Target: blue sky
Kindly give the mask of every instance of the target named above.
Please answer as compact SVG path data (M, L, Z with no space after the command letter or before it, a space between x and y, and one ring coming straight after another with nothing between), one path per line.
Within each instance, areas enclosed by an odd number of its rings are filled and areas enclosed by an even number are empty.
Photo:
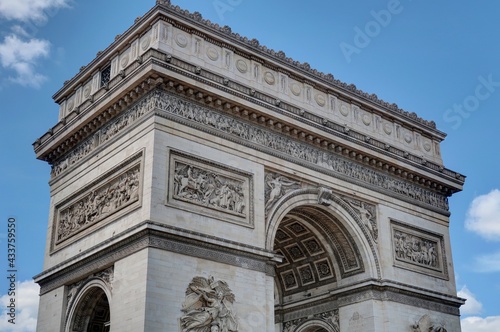
M256 38L267 47L283 51L295 60L309 63L313 67L386 100L437 124L438 128L449 135L441 145L445 166L468 176L464 190L450 199L452 215L450 226L457 284L460 295L469 298L468 305L462 309L463 331L500 331L500 212L499 139L496 135L500 120L500 29L498 22L500 3L492 0L473 2L461 0L453 2L414 0L330 1L262 0L172 0L173 4L192 11L197 11L213 22L231 26L233 31L250 38ZM57 122L58 107L50 98L63 84L94 58L97 52L105 48L138 17L154 5L154 1L34 0L0 0L0 108L1 120L0 238L0 306L4 307L8 285L3 275L7 269L6 254L7 218L15 217L17 226L17 276L21 293L18 300L24 322L14 328L6 323L5 311L0 318L0 331L34 331L37 287L28 280L42 270L49 202L49 166L35 159L31 143Z

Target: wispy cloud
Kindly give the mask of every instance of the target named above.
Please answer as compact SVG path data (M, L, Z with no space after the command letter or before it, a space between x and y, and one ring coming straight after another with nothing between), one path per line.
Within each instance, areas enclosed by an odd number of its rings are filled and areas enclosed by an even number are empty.
M7 332L31 332L35 331L36 327L38 309L39 295L39 286L31 280L27 280L29 281L17 282L16 287L16 295L15 299L16 307L16 315L15 324L9 323L9 319L12 319L8 315L8 306L12 297L6 294L0 297L0 331Z
M500 252L495 253L479 256L476 259L476 270L479 272L483 272L487 273L492 272L500 272Z
M485 318L473 316L474 317L468 317L461 320L462 332L493 332L500 331L500 316L490 316Z
M0 61L4 69L12 70L16 75L8 78L14 82L25 86L38 87L46 80L45 76L36 72L36 65L39 60L48 56L50 51L50 45L49 41L37 39L23 40L16 35L10 35L5 37L2 43L0 43Z
M493 240L500 240L500 191L497 189L493 189L490 193L476 197L471 203L468 210L465 225L467 229L476 233L486 239Z
M0 0L0 19L13 21L10 34L6 35L0 45L0 61L3 73L0 73L1 77L8 77L8 81L19 84L26 87L31 87L38 88L47 78L42 74L37 71L37 67L43 59L48 57L50 52L50 41L43 39L33 37L46 22L49 18L55 15L59 9L69 7L70 0Z
M54 10L61 8L68 7L69 1L67 0L0 0L0 17L9 20L17 20L25 22L28 21L42 22L47 20Z
M468 289L466 285L465 284L459 292L458 290L458 296L466 299L467 300L465 304L460 309L461 314L466 315L472 315L481 313L483 306L481 302L480 302L476 299L474 294Z

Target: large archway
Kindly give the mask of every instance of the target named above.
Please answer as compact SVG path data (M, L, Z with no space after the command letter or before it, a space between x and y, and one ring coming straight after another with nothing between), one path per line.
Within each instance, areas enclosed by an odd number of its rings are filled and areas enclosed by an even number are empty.
M339 196L324 188L297 189L284 195L268 212L268 247L283 258L275 267L276 300L275 313L279 323L281 321L283 331L310 332L338 331L338 306L334 303L340 288L345 289L362 281L378 278L380 270L376 249L376 243L370 235L370 229L364 225L360 212L355 210L343 197Z

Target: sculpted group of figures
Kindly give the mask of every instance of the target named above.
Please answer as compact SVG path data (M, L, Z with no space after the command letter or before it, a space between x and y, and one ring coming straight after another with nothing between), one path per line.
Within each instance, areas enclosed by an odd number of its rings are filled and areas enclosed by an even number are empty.
M436 243L408 234L396 230L394 233L395 253L397 258L435 268L438 267L438 258L436 250Z
M256 144L279 151L295 158L303 160L321 167L349 177L408 197L444 210L448 210L448 202L445 196L420 187L404 181L338 156L332 153L328 153L319 148L293 140L286 136L277 134L271 131L254 126L238 120L215 112L186 100L180 99L164 93L160 93L159 97L155 102L156 107L170 113L205 125Z
M177 162L175 167L174 176L174 197L187 200L204 206L208 206L237 213L238 214L244 214L245 206L245 198L242 184L218 174L196 167L190 165Z
M235 299L234 295L229 288L226 282L220 280L216 281L211 275L208 279L203 277L194 277L186 290L186 297L182 307L184 314L180 319L182 332L238 332L238 323L232 308L232 305Z
M138 200L139 196L138 192L140 181L139 177L140 173L139 166L134 169L129 171L110 183L98 189L92 191L85 197L69 207L61 211L59 219L57 234L57 241L63 240L84 227L97 221L116 211L127 204Z

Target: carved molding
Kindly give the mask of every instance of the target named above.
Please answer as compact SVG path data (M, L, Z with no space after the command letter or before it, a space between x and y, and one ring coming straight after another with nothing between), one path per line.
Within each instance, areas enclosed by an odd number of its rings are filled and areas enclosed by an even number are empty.
M82 236L97 227L101 227L110 221L112 217L116 218L140 206L142 198L142 151L109 171L75 194L59 203L55 207L51 249L56 250Z
M297 332L305 330L310 331L307 327L311 327L309 325L318 327L318 322L325 324L335 332L340 332L340 327L339 312L338 308L327 312L317 313L311 316L292 320L288 321L283 324L283 332Z
M251 125L245 121L240 120L224 114L220 114L206 107L162 91L154 91L158 98L156 105L158 109L164 111L157 114L170 118L173 114L172 119L210 133L233 140L238 137L240 144L264 151L320 171L329 175L350 181L375 190L382 191L387 194L420 203L433 207L442 213L447 213L448 205L447 197L404 180L347 159L316 146L301 142L267 129Z
M408 225L391 220L391 228L393 243L393 249L394 265L398 267L421 273L428 274L448 280L448 273L443 239L442 235L433 233Z
M244 244L191 231L176 228L150 221L145 221L115 236L115 238L126 238L106 248L107 242L97 244L95 247L88 249L69 259L34 277L41 287L40 294L44 294L63 285L68 284L83 277L101 270L103 266L109 266L121 259L141 250L151 247L204 259L264 273L270 276L274 276L274 263L270 260L275 255L261 250L261 249ZM144 227L152 227L160 231L154 231L149 228L138 233L134 232ZM206 240L193 240L191 236L196 236L206 238ZM229 246L213 244L218 241ZM231 245L239 248L242 250L230 248Z
M146 114L150 113L154 107L154 95L148 94L138 101L132 106L127 111L98 130L73 149L61 159L54 163L52 166L51 176L55 177L64 173L81 160L115 137L124 132L129 130L132 126L137 124L144 119Z
M112 284L114 276L114 265L105 269L95 273L91 274L84 279L82 279L74 283L67 286L66 291L66 313L65 317L68 318L70 309L74 306L75 302L76 296L81 290L85 284L92 280L97 279L103 280L109 290L112 291Z
M181 311L185 314L180 319L180 324L183 332L238 332L238 321L232 305L235 301L235 296L225 281L219 280L215 280L213 276L206 278L198 276L192 279L186 291L186 297L183 303Z
M254 201L253 174L206 159L190 155L174 150L170 150L169 182L168 189L167 205L173 206L193 212L236 223L252 228L254 224Z

